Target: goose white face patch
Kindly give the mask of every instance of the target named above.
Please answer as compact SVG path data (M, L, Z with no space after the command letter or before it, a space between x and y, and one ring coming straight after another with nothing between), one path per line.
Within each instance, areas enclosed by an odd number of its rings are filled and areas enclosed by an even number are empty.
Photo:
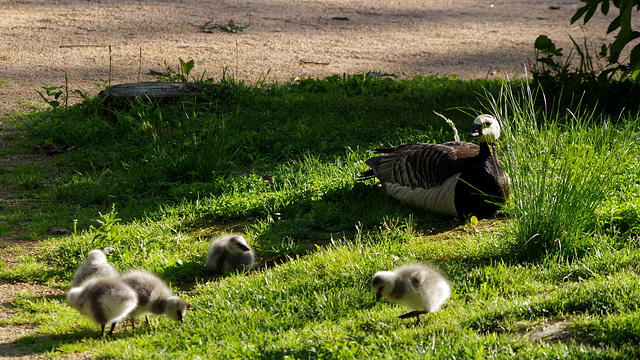
M440 214L457 217L458 215L454 203L455 189L460 172L447 179L441 186L428 189L422 188L413 188L394 183L385 182L385 189L388 194L402 202L418 207L425 208Z
M477 139L481 142L487 142L492 143L497 141L500 137L501 130L499 121L491 115L483 114L475 118L474 123L476 125L484 125L480 135Z

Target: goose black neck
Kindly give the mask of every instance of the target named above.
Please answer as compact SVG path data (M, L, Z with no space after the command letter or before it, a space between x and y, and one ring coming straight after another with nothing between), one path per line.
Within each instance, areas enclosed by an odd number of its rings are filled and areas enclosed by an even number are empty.
M485 158L487 158L491 156L492 152L490 147L487 142L479 142L480 150L478 154L478 157Z

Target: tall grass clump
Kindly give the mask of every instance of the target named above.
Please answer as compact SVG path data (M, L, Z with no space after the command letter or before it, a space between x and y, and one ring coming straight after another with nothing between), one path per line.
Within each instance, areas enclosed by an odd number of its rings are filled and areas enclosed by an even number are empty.
M511 199L506 210L512 219L510 229L513 241L508 248L511 255L520 261L530 261L547 257L573 258L581 256L590 248L606 245L595 234L598 230L597 210L619 186L625 164L632 161L629 152L634 142L633 127L637 128L637 121L631 121L625 126L611 127L606 118L578 111L534 107L535 91L525 85L518 91L506 84L499 98L493 100L493 108L504 122L503 159L511 180Z

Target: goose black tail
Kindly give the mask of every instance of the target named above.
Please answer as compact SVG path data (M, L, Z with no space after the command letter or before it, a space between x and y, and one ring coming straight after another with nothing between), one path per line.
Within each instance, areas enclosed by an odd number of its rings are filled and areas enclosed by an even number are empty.
M370 169L360 174L356 179L358 181L363 181L375 178L376 177L375 174L372 169Z

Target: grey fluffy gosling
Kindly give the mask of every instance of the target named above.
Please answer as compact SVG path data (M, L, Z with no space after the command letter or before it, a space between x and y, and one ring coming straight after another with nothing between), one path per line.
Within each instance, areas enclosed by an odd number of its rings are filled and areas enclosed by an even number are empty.
M164 315L171 319L182 323L190 305L185 303L182 299L174 295L166 283L155 275L149 272L142 270L131 270L121 275L120 280L132 288L137 295L138 305L130 314L132 326L135 330L135 318L144 314L148 325L149 320L147 315L151 314L158 315Z
M509 178L502 168L493 145L500 138L500 125L498 120L490 115L484 114L475 118L473 128L468 136L478 138L479 145L467 142L454 141L441 144L429 144L417 143L388 148L378 148L374 152L385 154L368 159L365 163L372 168L362 174L361 179L377 177L388 194L402 202L448 216L460 217L474 215L479 218L491 217L499 210L509 196Z
M399 317L403 319L413 317L417 318L416 325L420 323L420 315L435 312L450 298L451 290L449 283L441 273L431 266L420 264L408 264L397 268L392 271L381 271L376 273L373 278L371 284L377 300L384 297L394 302L402 304L414 311L404 314Z
M246 271L252 269L254 265L255 257L253 250L242 236L238 235L224 235L212 241L209 247L206 264L208 269L215 274L221 274L225 272Z
M86 280L91 277L96 276L115 278L119 275L118 271L108 262L105 253L98 249L93 249L88 253L87 258L83 264L79 266L74 275L72 287L78 287Z
M112 324L108 335L112 334L116 323L121 321L137 306L137 295L133 289L117 279L101 277L92 277L83 282L81 286L72 288L67 294L67 300L68 304L93 321L101 326L101 337L104 336L104 332L106 324Z

